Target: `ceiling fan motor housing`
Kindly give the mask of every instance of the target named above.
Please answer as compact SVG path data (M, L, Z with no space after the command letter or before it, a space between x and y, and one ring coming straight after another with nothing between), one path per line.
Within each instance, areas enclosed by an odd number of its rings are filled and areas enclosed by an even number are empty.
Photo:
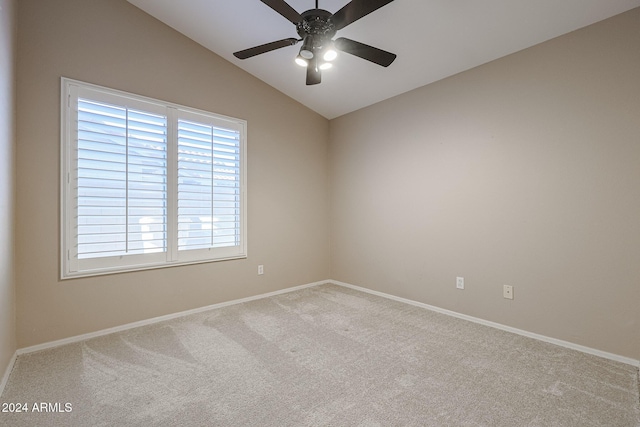
M336 33L335 25L331 20L332 14L326 10L318 9L311 9L301 14L303 20L296 25L298 35L303 39L303 43L307 48L311 48L314 53L324 48L329 43Z

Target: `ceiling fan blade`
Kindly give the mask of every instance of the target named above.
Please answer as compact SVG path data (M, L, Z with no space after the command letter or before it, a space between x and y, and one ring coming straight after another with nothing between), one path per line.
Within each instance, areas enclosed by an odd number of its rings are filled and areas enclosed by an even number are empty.
M315 85L321 83L321 72L318 66L317 55L309 61L307 68L306 85Z
M261 45L233 53L234 56L240 59L246 59L257 55L275 50L281 48L294 45L300 40L293 38L288 38L281 40L272 42Z
M284 17L293 23L296 24L302 21L303 19L299 13L283 0L260 0L265 4Z
M335 25L335 29L339 30L361 18L393 1L394 0L353 0L333 15L331 19Z
M368 45L346 38L339 38L334 41L334 46L339 50L354 55L382 66L387 67L398 57L394 54Z

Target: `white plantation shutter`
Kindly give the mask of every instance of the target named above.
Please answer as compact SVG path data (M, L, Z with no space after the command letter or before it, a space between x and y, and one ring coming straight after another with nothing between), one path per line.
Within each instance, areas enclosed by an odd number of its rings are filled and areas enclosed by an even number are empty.
M181 119L178 123L178 251L215 248L234 247L240 244L241 203L240 172L240 131L219 126L212 120L206 123Z
M62 278L243 257L246 257L245 168L246 122L69 80L63 79L63 124Z
M76 189L77 193L77 213L76 236L78 243L77 255L79 259L159 252L166 252L167 224L167 117L128 108L80 98L78 102L78 148Z

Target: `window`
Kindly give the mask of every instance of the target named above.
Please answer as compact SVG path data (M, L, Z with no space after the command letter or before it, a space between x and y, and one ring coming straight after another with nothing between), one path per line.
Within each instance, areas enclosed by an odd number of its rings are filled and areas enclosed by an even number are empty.
M246 257L246 121L231 118L63 78L62 89L62 277L66 278Z

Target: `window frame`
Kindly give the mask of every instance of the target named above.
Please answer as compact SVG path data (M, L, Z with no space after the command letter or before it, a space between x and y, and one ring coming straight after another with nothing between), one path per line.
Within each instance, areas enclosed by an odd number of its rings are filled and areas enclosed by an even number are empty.
M60 257L61 279L67 279L177 266L247 258L247 169L247 121L181 105L62 77L61 82L61 129L60 142L61 146L60 201ZM81 93L83 98L129 106L153 113L164 114L167 120L166 197L166 252L100 257L84 260L78 260L75 217L77 208L75 186L77 171L78 135L77 131L78 103ZM239 133L239 234L239 245L217 248L178 251L178 121L200 118L202 123L211 123ZM96 100L85 94L95 94Z

